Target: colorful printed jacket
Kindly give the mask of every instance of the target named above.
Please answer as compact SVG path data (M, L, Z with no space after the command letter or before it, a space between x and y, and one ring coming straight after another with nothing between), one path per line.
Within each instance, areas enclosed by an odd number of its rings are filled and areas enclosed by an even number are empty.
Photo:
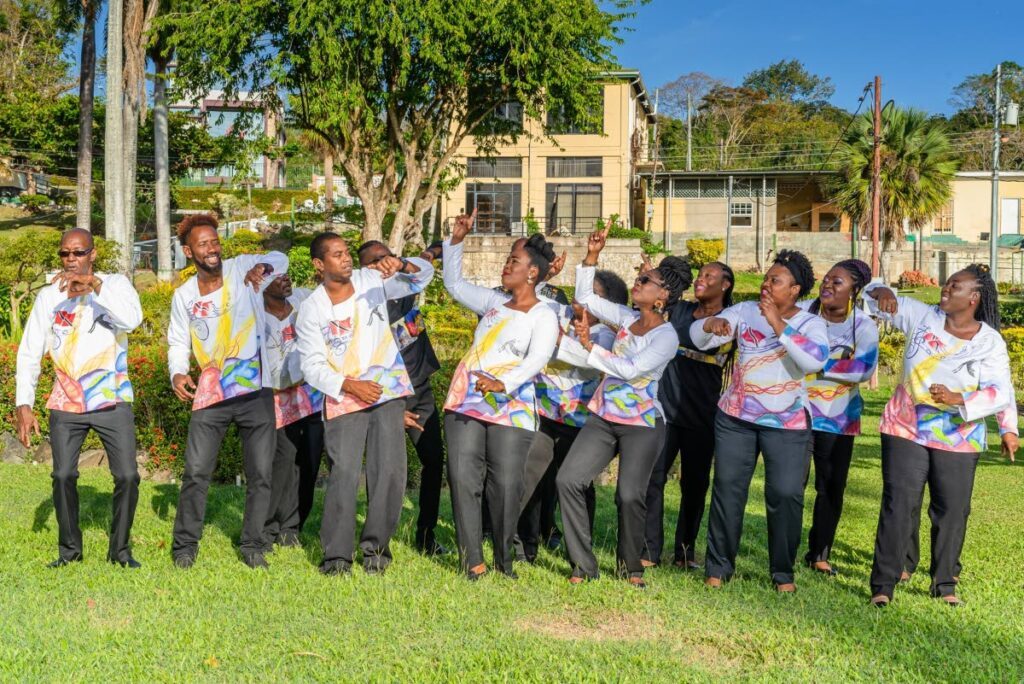
M717 317L726 319L731 325L731 335L717 336L704 331L705 319L695 321L691 328L691 337L700 349L710 349L735 339L737 344L737 355L729 383L719 402L719 408L727 414L741 420L769 427L802 430L808 427L807 417L808 405L805 376L820 372L828 359L828 335L824 320L801 310L789 319L781 335L777 335L761 313L757 302L740 302L720 312Z
M433 266L424 259L408 259L420 269L413 274L397 273L386 279L373 269L355 269L350 279L356 291L349 299L335 306L323 286L318 286L300 308L297 323L302 370L306 381L325 395L324 415L327 420L372 406L344 392L342 386L345 379L367 380L382 385L382 393L374 405L413 394L413 388L389 323L386 302L424 291L434 274Z
M956 337L945 330L946 315L938 306L928 305L907 297L897 297L898 309L895 315L879 313L874 299L869 297L867 301L873 313L890 322L906 335L902 379L885 408L879 425L882 433L910 440L927 447L948 451L976 453L986 450L986 417L1004 412L1000 432L1010 431L1008 409L1015 404L1006 345L999 333L984 323L970 341ZM945 385L950 391L963 395L964 406L937 405L928 389L934 384ZM866 294L885 286L877 282L865 288Z
M127 334L141 323L142 312L138 294L128 279L121 275L95 273L102 282L99 293L70 298L55 285L47 285L37 295L19 346L16 365L16 405L33 406L43 355L49 354L54 364L56 378L46 405L49 409L77 413L83 413L109 407L121 402L133 402L133 390L127 372Z
M288 301L292 308L286 319L280 320L267 311L265 332L266 352L271 379L271 385L274 389L274 399L277 428L282 428L310 415L322 412L324 395L303 380L296 325L299 308L312 292L308 289L295 287Z

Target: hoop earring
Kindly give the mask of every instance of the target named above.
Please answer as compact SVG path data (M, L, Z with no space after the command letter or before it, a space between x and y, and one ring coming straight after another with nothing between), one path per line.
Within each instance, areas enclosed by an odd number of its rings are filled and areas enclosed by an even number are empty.
M528 276L527 280L527 284L533 285L532 284L534 283L534 279L532 276Z
M655 312L659 314L664 314L664 304L659 301L660 302L655 302L654 307L653 307Z

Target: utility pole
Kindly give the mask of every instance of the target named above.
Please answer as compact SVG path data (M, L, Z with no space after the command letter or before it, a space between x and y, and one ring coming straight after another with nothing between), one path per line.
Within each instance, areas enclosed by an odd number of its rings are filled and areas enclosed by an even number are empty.
M687 92L687 144L686 167L686 171L692 171L692 95Z
M880 153L881 135L881 76L876 76L874 80L874 121L873 144L872 186L872 210L871 214L872 226L872 260L871 267L873 277L878 277L880 273L880 252L879 248L881 195L880 180L880 165L881 157Z
M1001 86L1001 63L996 67L994 115L993 154L991 194L991 221L989 238L990 244L990 272L993 282L997 282L998 257L999 217L999 183L1000 149Z
M733 194L733 175L728 176L728 191L727 196L726 219L725 257L725 263L730 265L731 229L731 209Z

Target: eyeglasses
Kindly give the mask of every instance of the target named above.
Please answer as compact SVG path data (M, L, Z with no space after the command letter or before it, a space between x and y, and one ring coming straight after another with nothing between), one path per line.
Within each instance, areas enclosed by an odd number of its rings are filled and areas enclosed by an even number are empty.
M664 288L664 284L648 275L644 274L637 277L635 281L636 284L642 286L648 283L653 283L659 287Z
M92 248L84 250L58 250L58 256L62 259L66 259L73 255L74 256L79 258L84 257L91 253L93 250Z

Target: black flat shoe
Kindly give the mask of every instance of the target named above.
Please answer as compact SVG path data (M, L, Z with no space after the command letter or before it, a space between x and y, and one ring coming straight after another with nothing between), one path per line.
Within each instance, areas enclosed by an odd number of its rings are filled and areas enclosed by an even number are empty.
M196 558L194 555L188 554L183 554L174 557L173 561L175 566L180 569L190 569L195 564Z
M507 571L502 571L501 574L505 577L511 580L518 580L519 578L518 574L513 570L509 570Z
M275 543L281 547L301 547L301 543L298 534L289 532L290 533L285 533L278 536Z
M108 559L108 563L109 562L113 564L118 565L123 568L134 569L138 569L142 567L141 563L140 563L130 556L125 560Z
M78 563L82 562L83 558L80 554L78 554L67 559L59 557L59 558L47 564L47 568L58 568L66 566L72 563Z

